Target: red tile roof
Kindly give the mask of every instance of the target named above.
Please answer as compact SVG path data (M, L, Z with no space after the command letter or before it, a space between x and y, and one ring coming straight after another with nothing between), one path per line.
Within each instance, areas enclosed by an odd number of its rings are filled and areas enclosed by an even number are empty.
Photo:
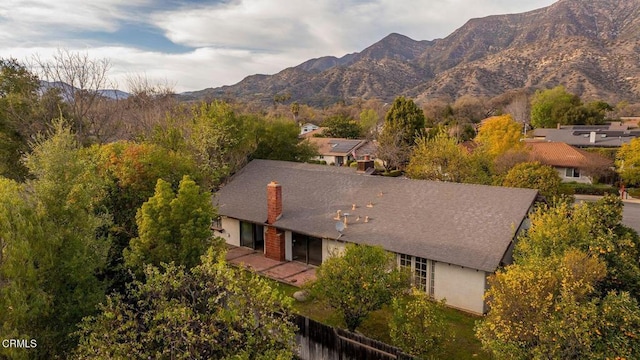
M531 155L532 159L538 161L542 164L559 167L576 168L599 167L612 167L614 162L600 155L582 150L561 142L538 142L532 141L526 143Z

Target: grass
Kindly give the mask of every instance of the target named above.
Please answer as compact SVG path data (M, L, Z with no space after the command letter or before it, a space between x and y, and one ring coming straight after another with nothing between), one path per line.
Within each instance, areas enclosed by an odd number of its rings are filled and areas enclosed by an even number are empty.
M443 353L446 354L446 358L457 359L490 359L490 355L482 350L480 342L475 337L474 327L476 321L481 318L450 308L445 308L443 314L454 336L445 344ZM341 315L324 303L314 299L303 302L294 301L294 311L315 320L334 327L346 328ZM390 344L392 343L389 333L389 325L391 317L391 310L388 306L371 313L358 329L359 332L368 337ZM287 296L292 296L299 288L273 280L273 286Z

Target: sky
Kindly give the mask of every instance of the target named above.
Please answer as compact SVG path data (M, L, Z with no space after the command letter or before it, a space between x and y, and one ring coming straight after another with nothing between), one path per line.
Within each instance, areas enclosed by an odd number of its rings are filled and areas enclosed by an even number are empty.
M392 33L399 33L416 40L431 40L445 37L471 19L491 15L523 12L551 5L557 0L213 0L207 1L185 0L0 0L0 58L14 58L31 65L35 56L47 61L59 50L82 53L93 59L108 59L110 66L109 77L112 87L127 91L129 79L144 78L150 83L168 85L178 92L190 91L233 84L252 74L273 74L313 58L324 56L341 56L362 50Z

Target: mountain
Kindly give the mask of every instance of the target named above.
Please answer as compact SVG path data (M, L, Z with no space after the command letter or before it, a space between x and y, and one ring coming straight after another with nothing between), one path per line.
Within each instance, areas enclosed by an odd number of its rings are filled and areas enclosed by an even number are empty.
M80 90L64 82L60 82L58 81L52 82L41 80L40 83L40 92L43 93L50 89L56 88L60 90L61 95L64 100L67 101L71 99L73 93L80 91ZM100 89L96 91L100 95L106 98L114 100L123 100L132 95L121 90L113 89Z
M561 0L550 6L519 14L497 15L471 20L445 38L431 41L416 41L400 34L391 34L360 52L347 55L341 58L325 57L309 60L297 66L285 69L274 75L251 75L235 85L207 89L183 94L184 98L228 98L271 103L275 94L291 93L291 100L314 105L325 105L352 98L379 98L388 102L400 94L422 100L437 97L456 98L466 94L491 97L516 89L541 89L562 85L585 100L600 99L612 102L623 100L640 103L640 0Z

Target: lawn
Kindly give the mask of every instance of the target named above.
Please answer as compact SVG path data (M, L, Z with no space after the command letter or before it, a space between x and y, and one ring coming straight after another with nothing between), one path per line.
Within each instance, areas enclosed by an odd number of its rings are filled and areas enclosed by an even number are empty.
M444 316L454 335L445 345L444 351L446 358L457 359L490 359L490 355L482 351L480 343L474 336L474 324L480 318L454 309L446 308L444 312ZM341 328L345 328L342 317L331 308L316 300L311 300L304 302L294 302L294 310L298 313L325 324ZM388 325L391 317L390 308L386 307L372 313L358 329L360 333L374 339L391 344ZM292 296L299 288L275 281L273 286L288 296Z

